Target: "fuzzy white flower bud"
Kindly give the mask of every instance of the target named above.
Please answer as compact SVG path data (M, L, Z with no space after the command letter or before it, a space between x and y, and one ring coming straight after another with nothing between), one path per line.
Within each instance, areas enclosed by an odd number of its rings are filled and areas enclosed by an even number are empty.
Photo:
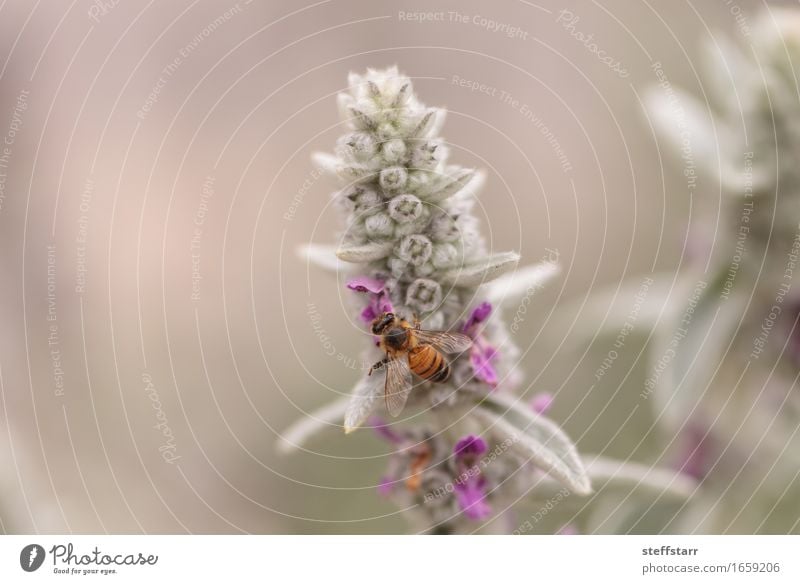
M355 185L342 192L340 196L345 205L351 209L353 214L356 218L363 217L367 215L378 211L382 208L383 202L380 196L375 190L365 187L359 185Z
M434 267L438 269L445 269L454 267L458 263L459 257L459 253L456 247L451 243L442 243L433 245L433 252L431 257L431 261Z
M389 213L392 218L399 223L408 223L417 219L422 215L423 209L423 204L416 196L409 194L395 196L389 203Z
M414 267L414 275L417 277L429 277L434 275L435 269L434 265L429 261L425 261L427 262L421 264Z
M443 213L432 220L431 225L431 236L434 241L439 242L455 242L462 238L461 231L457 222L454 218L447 214Z
M426 262L430 257L432 253L432 244L429 238L423 235L416 234L404 237L396 253L400 258L414 266L420 266Z
M432 312L441 302L442 298L442 289L438 282L431 279L423 278L419 278L412 283L408 288L406 295L406 304L422 313Z
M383 143L400 138L401 134L396 126L390 122L386 121L379 124L375 132L377 140Z
M418 193L427 193L431 187L433 182L432 176L429 171L421 170L411 170L408 174L407 189L409 192Z
M400 278L404 275L407 270L408 263L399 258L394 257L388 260L388 266L390 270L391 274L394 278Z
M351 117L350 122L356 129L363 130L372 130L376 127L379 114L379 109L374 102L368 99L360 99L350 107L350 113Z
M399 139L392 139L383 143L381 147L381 152L385 161L389 164L398 164L404 160L407 152L407 148L405 142Z
M386 168L380 172L379 183L382 189L387 192L392 193L403 190L406 185L408 174L406 168L399 166L392 167Z
M416 143L410 152L409 164L411 168L420 169L433 169L440 163L444 156L446 151L440 140L434 141L426 141Z
M340 138L337 144L337 154L344 158L359 162L363 162L373 158L377 151L377 145L372 135L367 132L354 132Z
M368 236L376 238L386 238L392 236L394 228L394 223L390 216L384 212L379 212L365 219L365 228Z

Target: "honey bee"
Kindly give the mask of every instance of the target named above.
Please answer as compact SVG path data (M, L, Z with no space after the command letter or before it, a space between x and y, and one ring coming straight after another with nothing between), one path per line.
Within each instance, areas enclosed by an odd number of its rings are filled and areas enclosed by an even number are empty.
M369 371L368 376L375 370L386 367L386 375L384 395L387 409L391 415L396 417L403 409L412 388L412 379L411 372L428 381L442 383L448 380L451 372L449 363L442 353L452 353L464 351L471 346L472 340L464 334L441 331L422 330L415 317L414 325L392 313L384 313L373 320L371 327L373 333L380 336L380 348L386 353L386 357L372 366Z

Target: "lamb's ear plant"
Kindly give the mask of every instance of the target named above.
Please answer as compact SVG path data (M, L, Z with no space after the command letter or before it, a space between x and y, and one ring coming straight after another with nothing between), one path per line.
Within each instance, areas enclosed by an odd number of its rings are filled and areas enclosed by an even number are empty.
M548 261L517 270L518 253L489 250L480 234L472 209L483 173L447 164L448 147L438 135L446 112L420 104L407 77L392 68L349 77L349 91L339 95L339 109L348 131L338 141L334 155L316 154L317 163L340 179L341 186L334 196L346 223L337 246L308 246L301 250L307 260L326 270L346 270L346 291L358 302L355 317L365 333L365 363L372 363L384 358L369 325L381 313L390 312L408 320L419 318L424 329L457 332L471 337L472 346L461 354L449 355L451 375L446 383L434 383L415 376L406 407L398 418L389 417L384 404L385 367L357 378L350 397L335 402L299 421L283 434L281 448L286 452L304 444L315 432L339 424L348 435L366 425L392 448L387 469L376 490L407 510L414 530L431 533L473 532L483 527L505 533L516 530L516 522L496 519L522 498L535 496L536 486L546 477L579 499L592 493L591 479L571 439L545 415L551 399L546 395L515 397L522 380L517 361L519 352L509 337L501 316L502 304L514 304L559 272L556 264Z
M671 326L659 327L661 342L654 347L662 355L676 331L682 331L673 358L654 387L653 404L661 411L669 433L678 433L686 451L682 464L705 481L703 498L710 510L698 514L696 504L686 516L688 529L781 532L800 530L795 513L788 515L780 510L798 505L800 494L796 481L800 447L800 401L797 390L800 347L800 166L797 161L800 150L800 13L792 9L770 9L752 29L752 36L740 42L717 35L705 47L708 102L676 89L652 88L647 100L649 116L662 137L671 144L686 176L688 167L706 187L696 198L701 212L690 240L692 251L681 297L676 297Z
M648 126L652 126L674 162L684 188L670 196L691 198L693 211L684 269L679 273L649 275L656 283L637 324L638 334L650 337L646 347L651 365L636 391L649 408L665 449L656 456L671 458L675 469L698 480L702 485L669 525L680 532L797 533L800 529L796 511L800 495L796 472L800 459L800 401L797 390L800 351L800 167L797 163L800 140L800 12L787 9L771 9L741 42L716 34L702 49L703 100L671 84L671 71L657 70L659 81L644 93ZM616 335L630 308L628 304L605 322L599 334ZM622 296L630 299L641 281L637 279L624 286ZM598 320L585 319L586 330L595 335ZM598 307L610 304L602 293L594 297Z

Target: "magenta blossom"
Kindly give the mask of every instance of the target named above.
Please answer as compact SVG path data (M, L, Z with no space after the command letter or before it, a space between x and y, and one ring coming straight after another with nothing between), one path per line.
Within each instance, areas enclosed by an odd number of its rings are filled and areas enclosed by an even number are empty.
M482 333L480 325L487 320L492 311L492 305L487 302L483 302L474 309L462 328L462 331L474 340L470 352L470 361L475 377L488 384L494 389L498 382L498 376L493 363L498 354L497 349L488 343Z
M360 276L352 279L346 284L347 288L354 291L368 294L369 298L369 302L360 315L364 322L369 323L384 312L393 312L394 310L390 299L388 293L385 289L385 282L377 279L364 276Z
M378 492L381 496L388 497L392 493L395 481L391 477L385 476L381 478L377 488Z
M374 294L378 294L384 290L385 285L383 281L377 279L364 276L360 276L352 279L346 284L349 289L359 292L369 292Z
M716 446L710 430L697 423L690 423L682 434L683 446L675 466L677 470L698 480L703 480L710 469L714 466L716 457Z
M404 437L390 427L383 418L376 416L369 417L369 425L371 425L378 436L393 444L400 444L405 441Z
M548 393L540 393L535 395L530 402L530 406L533 411L538 414L544 414L551 408L554 397Z
M475 376L489 385L494 389L497 385L498 381L497 373L492 363L497 355L496 349L482 340L482 337L478 337L474 341L470 351L470 360Z
M457 442L454 448L454 453L458 461L468 459L474 462L473 458L485 453L487 450L487 446L485 442L482 438L472 435L468 435Z
M471 519L480 521L487 518L491 513L491 509L485 500L486 496L486 480L482 475L478 464L480 455L484 454L488 449L485 441L480 437L469 435L457 441L454 450L456 465L459 475L455 482L455 494L459 505L466 516Z
M787 347L787 353L793 365L800 366L800 303L795 302L789 311L788 325L791 325Z
M463 330L466 334L475 329L476 327L487 319L491 313L492 307L489 302L483 302L473 310L469 318L464 325Z

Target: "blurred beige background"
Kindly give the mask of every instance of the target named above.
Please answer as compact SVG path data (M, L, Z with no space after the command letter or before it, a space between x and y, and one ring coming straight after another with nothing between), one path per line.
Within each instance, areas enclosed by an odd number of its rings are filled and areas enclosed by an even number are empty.
M703 40L721 32L738 39L762 2L435 2L156 2L81 0L71 3L10 0L0 10L0 132L8 148L0 199L2 294L0 449L0 517L4 532L152 532L375 533L402 531L403 519L374 492L385 462L385 447L366 432L346 437L334 429L310 445L310 452L283 459L274 452L277 436L290 422L349 389L361 372L328 355L308 315L312 303L336 353L357 355L363 339L351 322L341 280L307 267L293 252L301 243L333 243L340 223L329 204L334 180L317 177L309 153L331 149L341 130L334 100L349 71L395 64L413 79L421 101L450 110L443 134L451 144L451 162L486 168L489 176L477 208L492 248L519 250L528 263L556 248L565 269L557 282L535 299L539 312L527 319L516 340L526 352L521 366L538 389L558 393L554 415L587 450L651 461L661 456L642 411L625 422L624 396L589 389L604 350L585 352L570 327L550 317L562 305L578 306L591 291L654 271L677 268L691 213L684 181L654 138L639 102L643 89L657 80L650 65L660 61L672 84L702 95L703 83L697 72ZM635 365L636 352L624 353L612 373L621 380ZM620 66L608 68L577 34L587 35ZM398 13L442 12L440 21L413 22ZM497 89L481 93L454 83L454 77ZM491 29L490 20L520 29L512 36ZM702 177L697 188L713 194L717 186ZM581 322L581 310L565 322Z

